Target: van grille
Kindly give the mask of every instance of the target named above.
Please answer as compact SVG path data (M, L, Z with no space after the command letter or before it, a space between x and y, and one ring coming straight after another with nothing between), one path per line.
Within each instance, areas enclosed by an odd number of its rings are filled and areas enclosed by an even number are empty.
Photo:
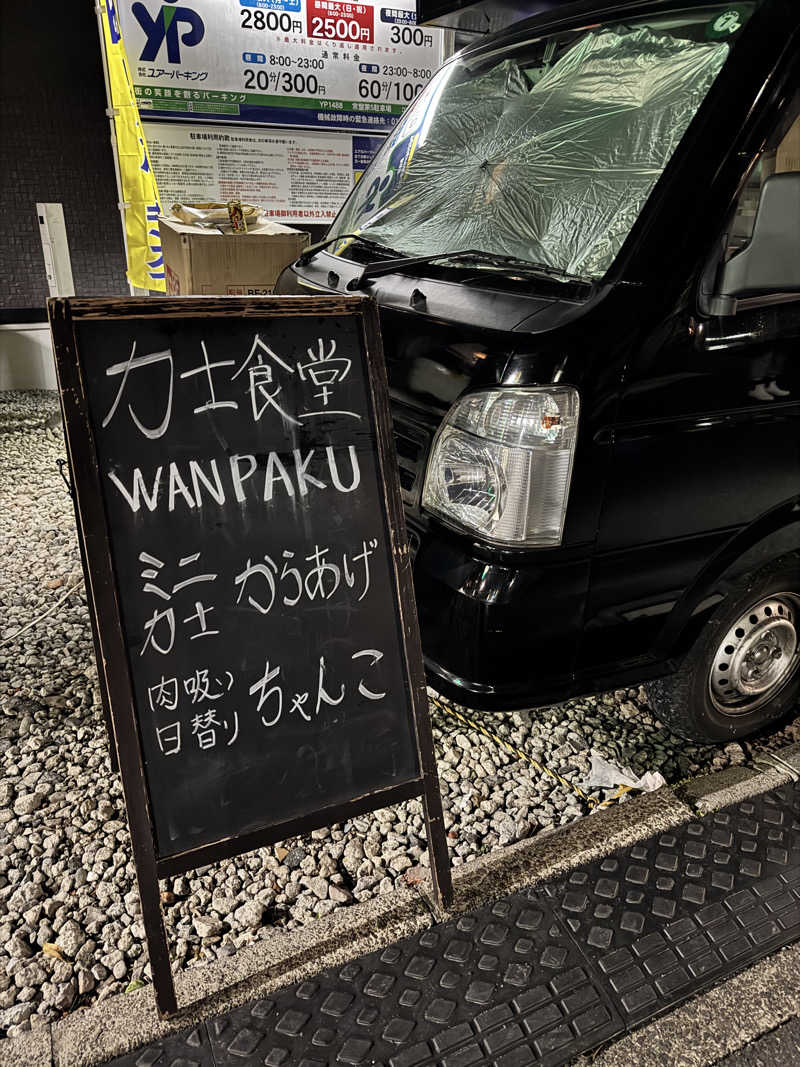
M393 423L402 499L407 509L414 511L418 510L424 477L426 461L431 437L430 432L419 426L406 420L403 416L393 412Z

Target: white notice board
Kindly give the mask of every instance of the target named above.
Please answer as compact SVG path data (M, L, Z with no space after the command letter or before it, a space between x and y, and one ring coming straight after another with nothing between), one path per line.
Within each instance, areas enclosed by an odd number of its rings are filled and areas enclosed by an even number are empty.
M381 143L383 138L318 131L263 129L253 127L144 122L145 134L164 212L168 213L171 203L240 200L265 208L267 217L282 222L326 225L332 220L357 179Z

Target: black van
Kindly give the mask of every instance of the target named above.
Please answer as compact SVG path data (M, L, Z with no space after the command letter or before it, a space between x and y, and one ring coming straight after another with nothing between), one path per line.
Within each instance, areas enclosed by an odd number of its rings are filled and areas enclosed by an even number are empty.
M280 278L279 292L371 293L379 304L425 656L431 684L458 702L489 711L548 704L582 693L645 681L657 713L686 735L709 739L742 738L794 708L800 683L800 5L797 0L698 3L663 1L574 4L514 26L456 55L439 71L375 156L323 243L308 251Z

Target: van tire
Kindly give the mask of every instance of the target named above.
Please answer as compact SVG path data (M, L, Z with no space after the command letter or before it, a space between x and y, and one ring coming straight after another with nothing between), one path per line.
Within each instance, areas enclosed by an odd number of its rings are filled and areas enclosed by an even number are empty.
M679 734L695 741L722 742L746 738L800 710L797 705L800 694L800 554L791 554L741 581L712 617L676 674L644 684L651 706L657 717Z

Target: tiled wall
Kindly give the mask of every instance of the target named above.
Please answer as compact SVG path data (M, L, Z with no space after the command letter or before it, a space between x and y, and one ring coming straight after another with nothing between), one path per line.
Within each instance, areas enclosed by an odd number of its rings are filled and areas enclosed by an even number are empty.
M35 206L37 201L63 203L76 295L81 296L126 295L125 262L101 66L96 18L91 0L37 0L36 4L0 1L0 145L3 151L0 172L0 309L44 308L48 293Z

